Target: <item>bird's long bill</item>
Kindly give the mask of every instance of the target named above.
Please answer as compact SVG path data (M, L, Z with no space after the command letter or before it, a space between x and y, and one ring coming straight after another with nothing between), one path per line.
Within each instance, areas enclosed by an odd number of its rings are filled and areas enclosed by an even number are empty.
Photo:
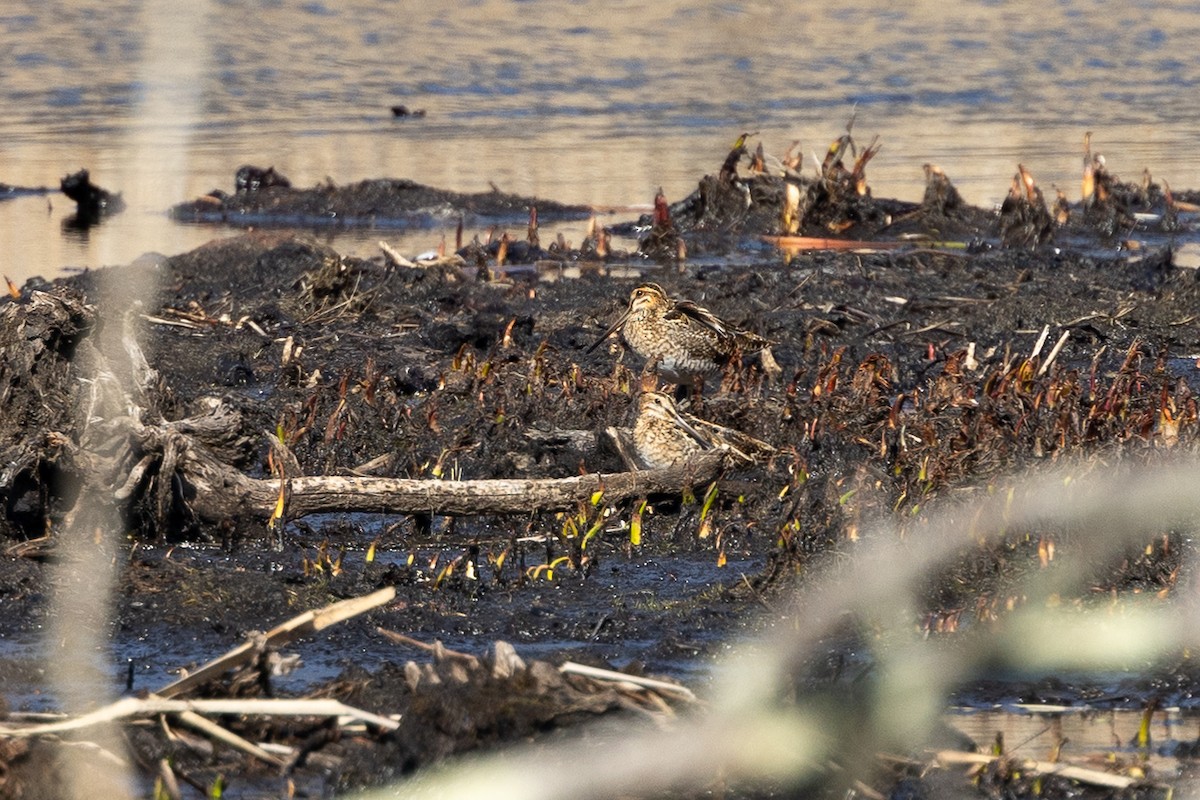
M589 354L594 351L597 347L605 341L624 324L632 312L632 309L627 309L604 333L597 341L587 348L584 354Z
M706 450L712 449L713 445L711 440L702 434L672 405L669 411L674 422Z

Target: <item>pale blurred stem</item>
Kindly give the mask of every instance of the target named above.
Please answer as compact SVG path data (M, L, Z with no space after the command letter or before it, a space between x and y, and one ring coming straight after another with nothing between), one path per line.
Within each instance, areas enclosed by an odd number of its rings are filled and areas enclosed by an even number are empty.
M83 481L75 504L65 516L59 534L59 560L54 569L53 583L56 588L54 622L47 643L47 667L52 689L65 711L76 713L111 700L116 682L109 649L110 613L117 568L124 560L120 553L121 522L110 491L93 472ZM126 316L123 324L108 325L100 330L90 394L81 411L79 448L84 458L93 459L114 425L121 428L131 411L136 413L125 387L132 381L134 394L141 394L151 375L138 347L131 324L132 316ZM96 790L89 770L64 757L60 764L60 778L70 787L68 796L88 797ZM126 763L124 741L118 727L109 723L88 732L88 739ZM105 784L105 792L132 796L127 779L113 778L122 785ZM133 369L121 380L108 366L114 363L129 363Z

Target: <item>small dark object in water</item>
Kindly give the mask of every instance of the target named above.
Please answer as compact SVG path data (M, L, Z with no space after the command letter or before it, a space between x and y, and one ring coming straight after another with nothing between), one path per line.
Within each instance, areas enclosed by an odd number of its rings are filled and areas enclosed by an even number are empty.
M235 180L236 191L240 193L254 191L270 187L276 187L291 188L291 182L283 175L275 171L273 166L264 169L250 165L243 165L237 170Z
M84 227L99 222L101 217L122 211L126 205L119 194L114 194L91 183L88 169L82 169L60 180L60 190L77 204L77 213L74 219L76 224Z
M419 118L424 117L427 112L423 109L410 109L404 105L395 105L390 107L393 116L397 118L407 118L405 117Z

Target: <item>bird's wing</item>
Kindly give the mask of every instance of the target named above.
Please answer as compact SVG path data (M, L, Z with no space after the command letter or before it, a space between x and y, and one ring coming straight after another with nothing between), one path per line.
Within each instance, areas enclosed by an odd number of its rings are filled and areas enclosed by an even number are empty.
M735 455L747 462L754 462L759 457L767 457L778 451L768 443L737 430L689 415L684 415L692 427L700 433L710 442L710 446L725 446Z
M666 318L687 318L711 330L722 338L732 338L736 330L705 308L687 300L674 301L671 308L666 313Z
M671 309L665 315L667 319L685 317L716 333L721 339L729 342L731 346L741 347L744 351L758 349L774 343L773 342L751 332L733 326L721 319L705 308L687 300L674 301Z

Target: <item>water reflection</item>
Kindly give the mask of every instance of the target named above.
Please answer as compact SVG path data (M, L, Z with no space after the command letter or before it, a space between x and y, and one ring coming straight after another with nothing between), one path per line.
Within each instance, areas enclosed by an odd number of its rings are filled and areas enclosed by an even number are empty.
M1082 0L1038 6L917 2L898 9L862 4L789 8L752 0L715 6L669 0L600 6L568 0L420 4L399 9L384 0L326 3L307 0L199 0L189 3L80 0L71 3L25 4L0 12L0 24L13 67L0 73L0 182L48 186L81 167L126 198L130 208L81 239L62 237L63 198L0 202L0 250L13 277L131 260L144 251L180 252L220 233L171 223L164 214L169 205L218 187L229 191L239 165L275 166L300 186L400 176L459 191L484 191L493 182L504 190L608 207L649 202L658 186L677 199L717 165L738 133L757 130L776 153L798 138L806 157L825 148L857 108L859 136L881 135L883 149L868 173L876 194L917 199L924 161L941 163L970 203L998 203L1019 160L1045 185L1058 185L1077 198L1081 134L1091 128L1113 171L1129 180L1147 167L1176 187L1200 187L1195 135L1200 110L1190 96L1200 80L1200 64L1188 56L1200 21L1200 7L1179 3L1118 7ZM339 238L338 247L365 254L377 236ZM427 109L423 119L393 118L391 105ZM419 236L412 249L436 245L437 234Z

